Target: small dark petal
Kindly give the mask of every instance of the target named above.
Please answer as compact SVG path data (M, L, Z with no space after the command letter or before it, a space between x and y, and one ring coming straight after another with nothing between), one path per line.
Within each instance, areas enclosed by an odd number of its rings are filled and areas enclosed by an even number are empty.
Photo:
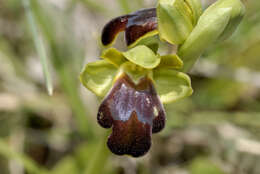
M134 157L138 157L144 155L150 149L151 143L151 126L148 124L143 123L139 121L135 112L133 112L130 118L130 119L125 122L118 120L115 121L113 127L113 131L109 138L107 142L107 144L110 150L114 153L118 155L122 155L126 154L130 155Z
M149 8L151 9L147 9L141 10L131 14L131 16L128 20L127 27L126 25L125 37L127 45L131 45L133 43L139 38L146 34L147 33L156 29L157 27L156 9L154 8Z
M126 31L125 36L126 41L128 46L134 42L145 34L156 29L157 27L156 9L154 8L149 8L147 9L143 9L135 12L128 15L121 16L113 19L108 23L107 23L103 29L101 38L103 45L107 46L108 45L112 43L115 38L118 34L120 32L125 30Z
M118 34L120 32L125 30L129 15L125 15L113 19L108 23L107 23L103 29L101 38L102 42L102 44L106 46L112 43L115 38Z

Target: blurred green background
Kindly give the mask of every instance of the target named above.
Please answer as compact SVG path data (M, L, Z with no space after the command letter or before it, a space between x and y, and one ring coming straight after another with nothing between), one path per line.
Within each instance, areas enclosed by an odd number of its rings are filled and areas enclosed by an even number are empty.
M208 49L190 72L194 92L192 96L184 100L165 106L167 111L167 126L162 132L153 136L153 144L149 153L143 157L136 159L126 156L117 156L110 153L106 146L106 138L109 132L97 125L96 116L99 100L79 83L78 76L83 66L88 62L96 60L101 53L100 35L102 28L111 18L142 8L155 6L157 0L9 0L0 0L0 174L121 174L260 174L260 0L243 0L247 10L246 16L239 28L232 37L224 42L215 44ZM41 62L45 65L44 71L48 76L48 82L53 85L53 96L49 96L47 90ZM215 0L202 0L204 8ZM121 34L117 45L122 45L123 39Z

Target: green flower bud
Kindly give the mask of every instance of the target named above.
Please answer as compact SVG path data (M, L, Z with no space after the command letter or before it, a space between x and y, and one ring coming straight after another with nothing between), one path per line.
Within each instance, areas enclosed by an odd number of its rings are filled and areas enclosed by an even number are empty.
M157 7L157 13L158 27L160 39L164 40L172 44L180 44L184 42L191 32L193 28L193 22L192 11L188 5L183 1L185 0L159 0Z
M184 63L183 71L185 72L189 70L198 58L205 50L211 44L219 40L229 37L234 31L237 27L241 20L244 13L244 7L242 3L238 0L219 0L208 8L204 12L199 19L198 23L184 43L179 49L178 54L182 59Z
M224 40L231 36L237 27L240 23L242 19L245 14L245 8L243 4L240 0L220 0L218 1L210 7L209 6L208 11L212 10L215 8L232 8L230 16L230 20L229 20L228 24L219 38L219 40Z
M198 20L202 13L202 9L201 0L184 0L190 8L192 13L192 21L194 26L196 25Z
M204 12L199 19L198 23L182 46L179 48L178 54L182 59L184 63L183 71L185 72L189 70L200 56L205 50L211 44L221 39L226 38L232 34L237 27L241 20L244 13L244 7L242 3L238 0L219 0L208 8Z

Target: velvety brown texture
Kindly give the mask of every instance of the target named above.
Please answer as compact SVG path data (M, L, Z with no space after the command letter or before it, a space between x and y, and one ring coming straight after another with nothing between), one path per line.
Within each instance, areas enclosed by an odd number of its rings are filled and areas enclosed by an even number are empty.
M147 33L156 29L157 27L156 9L154 8L150 8L146 9L143 9L135 12L128 15L121 16L113 19L104 26L102 33L102 35L101 39L104 46L111 44L119 32L126 30L125 31L125 37L127 45L129 45L133 43L139 38Z
M165 124L165 112L163 107L156 92L152 82L148 77L144 77L138 84L133 83L130 77L123 73L117 80L111 90L107 96L101 104L98 113L98 122L101 126L105 128L110 128L112 125L112 133L109 138L107 144L112 152L119 155L128 154L136 157L144 155L149 149L151 145L151 135L153 131L155 133L161 131Z
M140 10L132 14L134 14L128 20L128 21L125 32L125 37L127 45L131 45L133 43L139 38L146 34L147 33L156 29L157 29L157 25L156 10L155 8L149 8L151 9L146 9Z
M115 120L113 124L113 128L112 133L108 139L107 144L110 150L114 153L118 155L128 154L133 156L134 157L138 157L143 155L150 149L151 143L151 125L147 123L143 123L139 121L137 117L136 112L132 112L131 116L130 116L129 120L128 120L124 122L119 120Z
M111 44L114 40L118 33L125 30L127 22L128 22L128 15L124 15L126 16L121 16L113 19L108 23L104 26L102 33L102 38L101 36L102 44L106 46L107 45Z

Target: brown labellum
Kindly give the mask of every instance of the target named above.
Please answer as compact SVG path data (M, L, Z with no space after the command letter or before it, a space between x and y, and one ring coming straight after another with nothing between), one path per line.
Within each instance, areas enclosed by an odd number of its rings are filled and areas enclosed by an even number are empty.
M155 8L149 8L147 9L143 9L135 12L128 15L121 16L113 19L108 23L107 23L103 29L102 34L102 42L104 46L108 45L112 43L119 32L124 31L125 31L125 37L127 45L131 45L133 43L139 38L146 34L147 33L156 29L157 29L157 25L156 10Z
M128 154L135 157L141 156L145 154L149 149L151 145L151 134L156 133L163 129L165 124L165 112L153 85L152 81L147 77L141 79L138 84L135 84L128 75L122 74L117 80L109 93L100 106L97 118L100 125L105 128L109 128L112 127L112 133L109 137L107 143L110 150L114 153L119 155Z

